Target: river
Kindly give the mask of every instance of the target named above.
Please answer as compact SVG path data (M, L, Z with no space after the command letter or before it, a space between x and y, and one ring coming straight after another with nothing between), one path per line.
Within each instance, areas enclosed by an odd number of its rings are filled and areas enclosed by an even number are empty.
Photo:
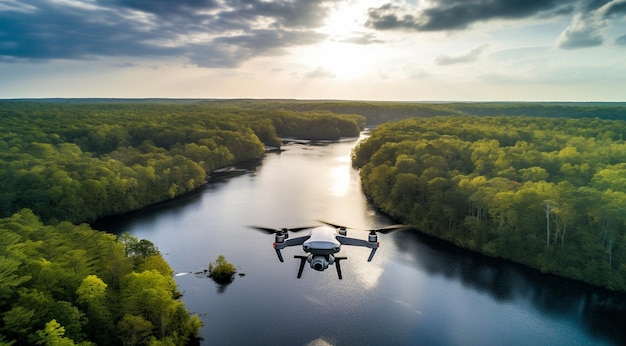
M349 258L341 263L344 280L339 280L334 267L320 273L305 266L301 279L296 279L299 261L292 256L304 253L298 246L282 250L286 262L280 263L272 247L273 236L251 229L251 225L274 228L318 225L315 220L324 220L358 229L378 228L394 223L369 204L361 191L358 173L350 164L350 152L356 140L322 145L288 144L281 153L268 153L262 161L239 166L236 170L215 175L206 187L192 194L108 221L104 227L116 233L126 232L153 242L178 274L175 278L188 309L200 316L204 324L201 334L205 345L541 345L599 345L626 344L624 298L588 286L542 274L508 262L483 257L409 231L379 235L380 247L372 262L367 262L369 249L343 246L340 254ZM239 275L229 285L218 285L200 273L221 254L237 267ZM349 230L349 236L366 239L367 232Z

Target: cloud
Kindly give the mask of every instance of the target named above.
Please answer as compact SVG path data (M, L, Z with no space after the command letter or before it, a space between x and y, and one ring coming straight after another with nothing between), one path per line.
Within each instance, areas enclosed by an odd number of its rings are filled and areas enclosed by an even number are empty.
M305 74L304 76L305 78L320 79L326 79L330 78L331 79L336 77L336 76L333 72L326 69L322 67L318 67L318 68Z
M117 63L112 65L113 67L122 68L133 68L138 66L137 64L129 62L123 62L121 63Z
M623 36L618 37L615 42L618 45L626 46L626 35L621 35Z
M258 56L273 56L285 53L285 48L293 46L311 44L318 42L327 36L313 32L288 31L284 30L254 30L246 34L223 37L219 37L207 43L199 44L189 48L189 57L191 62L201 67L220 67L231 68L239 66L244 62Z
M365 34L350 37L343 40L342 41L342 42L362 45L366 45L380 43L384 43L384 41L379 39L373 34L369 33L365 33Z
M592 18L591 19L587 16L580 14L573 19L571 24L563 31L557 39L557 46L561 48L568 49L591 47L598 46L602 44L604 40L601 33L604 26L601 22L599 22Z
M104 56L139 57L183 57L200 66L211 67L235 67L256 56L280 54L290 47L315 43L327 38L314 30L321 26L336 0L277 0L273 1L251 0L220 1L216 0L151 0L147 1L125 0L94 0L90 1L68 0L24 0L20 2L9 0L0 4L0 61L67 59L91 59Z
M151 0L147 1L127 0L101 0L100 3L105 6L109 7L125 7L147 13L151 13L163 17L168 17L174 15L189 15L196 16L197 11L206 11L220 7L219 6L216 0L179 0L175 1L167 0Z
M610 1L594 1L588 6L574 16L569 26L563 30L557 39L556 43L559 48L568 49L585 48L598 46L604 43L604 34L607 28L616 17L626 15L626 0L614 0Z
M444 31L465 29L475 23L499 19L518 19L541 15L545 16L572 12L571 1L561 0L434 0L415 9L411 9L407 6L400 6L389 3L377 8L370 8L368 12L368 19L365 26L380 30Z
M477 60L484 51L488 48L487 44L478 47L472 50L467 53L460 55L453 56L447 55L441 55L436 58L436 63L440 65L450 65L455 64L472 62Z

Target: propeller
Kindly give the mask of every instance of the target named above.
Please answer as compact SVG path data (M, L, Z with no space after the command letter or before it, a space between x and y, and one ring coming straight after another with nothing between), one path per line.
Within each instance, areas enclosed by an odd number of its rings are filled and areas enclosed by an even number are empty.
M248 226L251 228L264 232L268 234L281 234L285 233L289 231L293 232L297 232L313 228L317 227L316 226L312 226L293 228L286 228L276 229L263 227L255 226Z
M378 229L364 230L362 231L367 231L371 234L381 233L384 234L390 233L396 231L410 229L411 227L406 225L400 224L395 224L397 225L392 225L383 227ZM344 226L335 224L322 220L315 220L319 222L338 229L345 229L348 227Z
M254 226L247 226L249 227L263 232L269 234L275 234L275 241L273 245L278 258L280 262L284 262L284 260L280 249L285 246L277 247L277 245L284 244L287 240L289 236L288 231L297 232L316 227L317 226L312 226L293 228L286 228L276 229L264 227Z
M370 234L380 233L385 234L391 233L391 232L409 229L411 228L410 226L401 224L395 224L397 225L392 225L383 227L378 229L369 230Z
M335 224L322 220L316 220L316 221L327 225L335 228L348 228L345 226Z

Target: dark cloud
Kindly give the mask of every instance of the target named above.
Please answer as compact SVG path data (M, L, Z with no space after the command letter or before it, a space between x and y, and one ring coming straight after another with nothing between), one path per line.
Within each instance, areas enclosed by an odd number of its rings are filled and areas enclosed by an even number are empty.
M608 1L605 5L601 6L598 10L601 16L605 18L610 18L612 17L626 14L626 1L621 0L616 0L612 1Z
M436 0L431 2L430 6L417 9L414 14L405 8L394 5L390 3L377 8L373 8L368 11L368 17L367 26L380 30L396 30L435 31L458 30L466 28L475 23L497 19L517 19L540 15L544 16L556 14L572 13L572 1L560 0Z
M460 55L451 56L445 55L438 56L436 59L436 63L440 65L450 65L455 64L472 62L477 60L488 47L489 46L485 44L474 49L467 53Z
M101 55L116 56L125 55L136 56L177 54L178 50L172 48L146 43L152 40L157 40L162 37L151 31L144 30L139 23L129 21L119 15L91 6L82 7L62 6L46 1L31 1L30 5L37 9L29 12L4 11L0 13L0 44L3 48L0 52L0 56L5 58L28 59L81 59Z
M186 57L201 66L222 67L234 67L255 56L278 54L289 47L316 42L325 37L313 31L323 23L335 0L312 1L308 0L277 0L273 1L247 0L220 1L214 0L107 0L80 1L25 0L0 7L0 57L1 61L60 59L86 59L101 56L153 57L157 56Z
M218 3L214 0L138 0L100 0L99 3L104 6L113 8L124 7L144 12L151 13L163 17L167 17L173 15L178 15L182 14L189 15L195 15L199 11L204 11L214 9L218 7Z
M297 45L311 44L322 40L325 36L312 32L294 32L282 30L257 30L246 34L226 37L220 37L208 43L196 46L191 49L190 60L195 64L202 67L237 67L242 63L256 56L269 56L283 54L285 48Z
M618 37L615 42L618 45L626 46L626 35L621 35L623 36Z
M571 16L572 21L557 38L557 46L564 49L587 48L601 45L606 41L605 34L606 28L612 24L617 18L623 18L626 13L626 0L433 0L428 2L422 2L417 7L411 8L408 4L401 6L394 3L389 3L377 8L370 8L368 12L368 19L365 26L379 30L403 30L423 32L432 31L453 31L465 29L475 24L492 20L535 18L546 18L567 15Z

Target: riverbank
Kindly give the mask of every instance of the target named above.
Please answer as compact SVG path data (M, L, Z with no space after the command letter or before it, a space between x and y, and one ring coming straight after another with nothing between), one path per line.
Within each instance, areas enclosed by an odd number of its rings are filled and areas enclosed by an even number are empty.
M626 220L620 210L626 209L626 187L621 183L626 146L622 136L626 133L626 121L587 119L575 120L500 116L496 117L454 117L408 120L378 127L367 141L361 142L354 152L353 161L359 167L363 191L384 212L426 233L488 256L507 259L530 266L544 272L582 281L614 291L626 292L626 258L620 255L625 252ZM538 127L550 130L537 131Z

